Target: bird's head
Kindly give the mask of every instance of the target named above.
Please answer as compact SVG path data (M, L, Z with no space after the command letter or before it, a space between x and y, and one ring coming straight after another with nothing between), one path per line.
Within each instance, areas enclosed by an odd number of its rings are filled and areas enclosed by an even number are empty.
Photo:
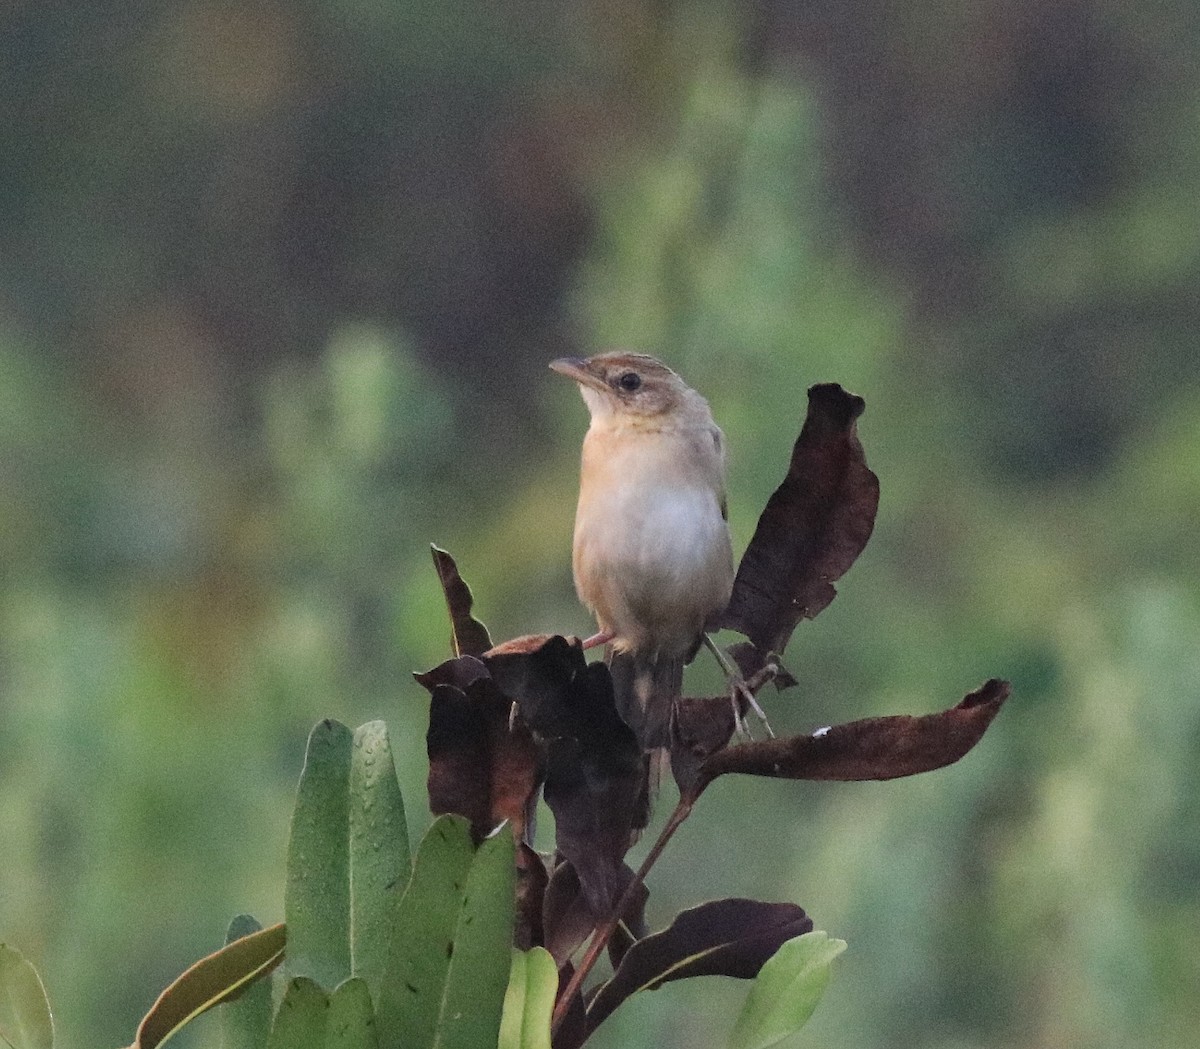
M572 379L577 383L594 420L598 421L656 428L668 422L711 422L711 414L704 398L686 384L675 372L651 356L623 351L615 351L584 358L571 357L556 359L549 364L551 369Z

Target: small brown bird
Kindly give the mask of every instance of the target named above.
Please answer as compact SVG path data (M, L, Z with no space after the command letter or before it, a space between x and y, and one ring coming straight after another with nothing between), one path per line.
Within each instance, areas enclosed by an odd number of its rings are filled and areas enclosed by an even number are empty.
M705 399L657 359L641 354L613 352L590 357L553 360L549 367L577 382L592 417L583 445L580 490L574 533L573 564L577 593L596 618L600 632L584 644L610 643L611 664L620 707L646 748L666 745L672 707L680 694L684 666L696 653L710 621L728 604L734 576L731 542L726 520L724 438Z

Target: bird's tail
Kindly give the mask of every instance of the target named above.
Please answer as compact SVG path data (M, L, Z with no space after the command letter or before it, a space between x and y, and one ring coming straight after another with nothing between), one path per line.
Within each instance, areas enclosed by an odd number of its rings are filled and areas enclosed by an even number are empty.
M634 838L647 824L653 801L668 766L668 752L672 712L682 690L684 661L680 658L655 658L628 652L614 652L610 649L608 661L612 677L617 711L634 732L644 753L641 792L635 807L633 822Z
M682 691L684 661L681 657L653 656L630 652L613 652L609 659L617 710L634 731L645 752L668 746L671 713Z

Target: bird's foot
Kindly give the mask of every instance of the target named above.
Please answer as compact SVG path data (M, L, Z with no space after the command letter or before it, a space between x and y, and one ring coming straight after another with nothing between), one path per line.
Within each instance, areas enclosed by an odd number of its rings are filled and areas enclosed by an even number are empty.
M717 660L726 675L733 712L736 732L752 741L754 737L745 719L745 711L752 710L761 722L769 738L777 738L762 708L756 700L756 692L776 677L779 669L777 662L769 661L749 679L745 678L724 652L720 649L706 632L703 636L703 641Z
M601 631L581 641L581 647L585 651L608 643L612 641L615 635L612 631Z
M729 678L730 695L737 730L750 741L755 740L745 717L745 710L750 709L761 722L769 738L774 739L776 736L765 713L756 698L756 691L776 676L777 668L774 664L768 664L750 679L745 679L736 670Z

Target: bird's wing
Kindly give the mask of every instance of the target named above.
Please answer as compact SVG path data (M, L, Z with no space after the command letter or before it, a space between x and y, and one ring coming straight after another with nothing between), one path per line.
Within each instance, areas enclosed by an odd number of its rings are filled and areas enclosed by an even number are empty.
M715 449L719 460L719 475L721 479L717 491L718 502L722 518L727 522L728 518L727 498L723 481L724 477L726 457L726 451L723 432L714 424L710 430Z

